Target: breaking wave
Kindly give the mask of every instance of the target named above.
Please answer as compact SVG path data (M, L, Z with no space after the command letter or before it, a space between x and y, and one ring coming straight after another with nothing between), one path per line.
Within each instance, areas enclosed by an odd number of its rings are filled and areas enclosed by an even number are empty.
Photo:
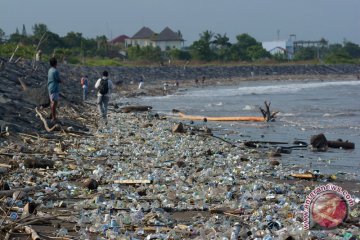
M347 85L354 86L360 85L360 81L329 81L327 82L310 82L288 83L290 82L284 83L280 83L282 84L272 82L272 85L252 86L247 86L230 89L229 88L225 89L217 88L200 90L188 92L184 95L195 97L208 96L216 97L225 96L230 97L228 96L251 95L265 94L284 93L293 93L298 92L304 89L319 88L331 86L343 86Z

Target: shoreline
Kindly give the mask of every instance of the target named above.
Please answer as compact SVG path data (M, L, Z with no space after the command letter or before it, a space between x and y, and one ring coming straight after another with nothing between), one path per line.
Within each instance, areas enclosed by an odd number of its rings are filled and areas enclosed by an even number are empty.
M248 77L220 78L216 78L206 79L204 84L200 83L196 84L194 80L192 79L178 81L179 83L179 87L174 87L175 80L160 80L145 84L143 89L138 89L138 84L131 84L123 85L119 86L120 93L127 98L135 97L140 96L160 96L176 94L178 89L198 89L202 87L227 86L236 86L244 82L261 81L286 81L284 82L293 81L332 81L343 80L360 81L355 74L350 74L345 75L339 74L312 75L305 74L303 75L271 75ZM169 85L167 91L163 91L164 83L168 83Z

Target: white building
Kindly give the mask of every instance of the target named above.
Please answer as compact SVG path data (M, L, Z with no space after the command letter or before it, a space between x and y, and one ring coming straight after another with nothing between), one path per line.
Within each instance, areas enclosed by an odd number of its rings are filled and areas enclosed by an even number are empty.
M163 31L158 34L154 32L149 28L148 27L144 27L138 31L133 37L126 39L126 45L127 47L132 46L136 46L143 47L147 46L158 47L163 51L167 49L167 48L174 49L180 49L183 47L184 41L180 33L177 33L173 31L168 27L166 27Z
M279 40L266 42L262 42L262 47L272 54L272 55L279 54L284 54L286 55L288 59L292 59L294 54L294 43L292 39L287 39L289 40Z

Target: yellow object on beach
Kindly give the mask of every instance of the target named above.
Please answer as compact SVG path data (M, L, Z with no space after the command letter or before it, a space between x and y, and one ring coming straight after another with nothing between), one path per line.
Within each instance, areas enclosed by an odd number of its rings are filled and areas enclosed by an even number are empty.
M211 117L201 116L187 115L183 113L180 112L178 113L180 118L190 120L200 120L202 121L206 119L208 121L248 121L263 122L267 120L263 117L250 116L226 117Z

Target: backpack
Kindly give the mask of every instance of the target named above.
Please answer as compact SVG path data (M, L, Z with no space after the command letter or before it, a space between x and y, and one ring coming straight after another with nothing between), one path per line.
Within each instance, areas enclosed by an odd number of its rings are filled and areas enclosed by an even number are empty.
M99 93L103 95L107 94L109 89L108 84L108 80L106 79L101 79L100 82L98 89Z

